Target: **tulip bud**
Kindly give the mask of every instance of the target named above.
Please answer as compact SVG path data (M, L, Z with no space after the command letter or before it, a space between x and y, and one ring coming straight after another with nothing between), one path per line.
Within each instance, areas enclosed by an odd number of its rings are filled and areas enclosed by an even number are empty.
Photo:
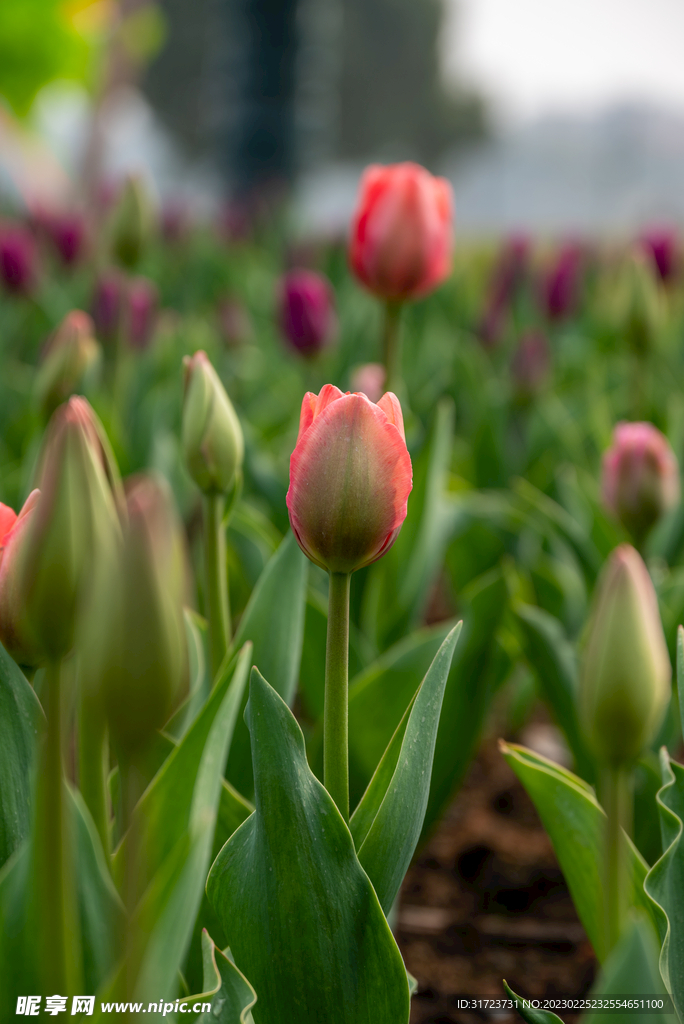
M101 552L108 550L119 529L117 506L118 477L101 425L85 399L75 396L55 412L48 427L41 460L40 495L21 545L21 557L17 559L17 589L22 631L51 659L62 658L73 646L78 615L88 596L94 566Z
M677 237L674 231L666 229L648 231L641 237L641 245L644 250L651 258L661 280L665 283L670 282L675 275L678 268Z
M636 542L640 543L660 517L678 503L680 492L679 472L676 458L667 440L661 432L650 423L640 422L634 423L622 422L615 427L612 446L603 454L602 495L604 506L624 525Z
M137 265L148 243L152 229L152 209L149 195L141 178L134 175L127 175L122 190L112 215L111 226L111 241L112 251L116 260L129 270Z
M36 391L39 404L47 417L78 388L86 375L99 361L101 354L100 346L94 337L94 326L90 315L79 310L73 310L66 316L49 341L44 353L43 360L36 379Z
M519 397L524 400L530 398L539 392L548 378L550 370L550 351L548 341L544 333L536 331L529 331L522 335L511 363L511 373L516 391Z
M577 304L582 266L582 250L577 244L567 243L561 250L556 259L543 278L541 288L541 305L549 320L557 321L571 314Z
M228 348L235 348L248 341L253 337L253 327L247 308L236 298L227 297L220 302L217 310L219 330Z
M0 230L0 276L7 290L16 294L28 294L32 289L35 282L36 272L36 252L33 236L26 230L18 225Z
M119 547L108 572L100 574L94 602L96 614L92 616L84 643L84 672L102 702L114 746L121 755L134 756L167 720L181 698L187 679L187 655L183 612L186 578L186 565L181 529L168 486L161 477L141 475L127 482L125 525Z
M153 335L156 324L159 299L158 289L154 283L143 277L137 277L129 281L125 291L125 298L123 316L124 334L129 346L137 350L143 350L148 347Z
M377 404L383 393L386 377L386 371L384 365L377 363L371 363L358 366L351 375L351 382L354 392L363 393L373 403Z
M296 351L305 356L314 356L331 341L337 327L337 322L334 306L334 294L331 284L324 276L310 270L297 269L287 272L280 284L278 306L279 323L282 333Z
M302 550L315 563L333 573L349 573L371 563L383 555L395 541L406 515L408 496L412 487L411 459L406 448L401 407L396 397L389 391L375 405L363 394L344 394L332 385L325 385L318 396L308 392L303 399L298 440L290 461L290 484L286 499L292 529Z
M618 329L631 349L638 353L643 353L652 348L663 319L663 304L653 267L643 252L633 249L621 267L615 287L614 296L614 319Z
M614 550L600 575L582 663L579 696L579 713L588 741L601 761L615 766L633 761L655 737L669 701L671 668L659 613L657 598L646 566L635 549L625 543Z
M370 291L383 299L398 300L418 298L434 290L450 273L452 242L452 188L446 179L433 177L428 171L414 163L408 162L389 166L372 165L365 170L361 180L359 198L352 225L350 249L350 263L355 274Z
M121 313L123 289L123 281L122 276L118 271L110 270L104 272L98 279L93 298L91 311L98 335L106 344L114 341L118 331Z
M86 224L84 216L76 211L55 213L49 217L47 223L47 228L54 247L65 266L72 266L76 264L84 252L86 244Z
M18 515L7 506L0 504L0 640L8 653L18 664L29 667L37 666L41 660L41 652L39 647L33 643L22 626L21 606L18 582L17 568L30 519L40 494L39 490L33 490L27 499Z
M185 465L190 475L204 494L225 494L233 487L242 465L244 445L240 422L220 380L205 352L200 350L191 357L184 357L185 386L182 427L182 446Z

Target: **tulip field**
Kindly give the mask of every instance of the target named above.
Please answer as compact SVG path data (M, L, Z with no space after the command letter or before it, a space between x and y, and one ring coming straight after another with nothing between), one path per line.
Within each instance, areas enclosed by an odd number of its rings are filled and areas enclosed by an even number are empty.
M92 209L4 211L0 227L0 1023L25 1016L241 1024L445 1024L490 1019L531 1022L684 1021L684 513L678 463L684 452L684 252L674 229L658 228L629 239L461 239L449 183L408 162L365 170L347 237L308 238L291 231L287 217L230 210L207 225L179 206L156 207L142 180L129 176ZM585 959L583 971L554 974L524 952L528 908L510 896L491 910L481 893L496 838L459 840L507 792L570 909L567 928ZM429 952L460 941L469 983L437 971ZM540 883L536 914L553 932L555 889ZM494 975L479 973L478 951L498 927ZM437 940L405 941L412 920L419 934L445 932ZM501 836L519 827L499 815Z

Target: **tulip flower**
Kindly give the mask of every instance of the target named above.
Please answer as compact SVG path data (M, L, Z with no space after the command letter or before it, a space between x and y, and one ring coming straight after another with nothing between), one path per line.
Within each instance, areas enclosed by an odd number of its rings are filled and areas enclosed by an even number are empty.
M384 391L386 373L383 365L378 363L369 363L356 367L351 376L351 383L354 391L364 394L373 403L377 404Z
M568 243L562 248L555 261L548 270L543 278L541 286L541 305L549 320L558 321L568 316L573 312L578 299L582 261L582 251L580 246L574 243Z
M96 328L98 337L105 343L112 343L116 338L119 326L122 304L123 286L123 278L120 272L113 270L107 270L97 280L92 302L91 311Z
M637 544L641 543L659 518L678 503L680 492L679 470L676 458L666 438L655 426L645 422L622 422L615 427L612 446L603 454L602 495L604 505L627 529Z
M626 919L627 870L624 861L622 831L631 832L631 789L629 777L634 762L655 737L669 703L671 668L655 591L645 564L635 549L625 543L613 551L599 578L581 666L579 697L580 723L601 767L600 794L607 815L605 871L606 907L606 945L609 950L618 941Z
M326 385L317 396L308 392L303 400L298 440L290 462L290 484L286 499L292 527L301 548L312 561L331 572L350 573L378 559L393 545L406 515L408 496L412 487L411 461L406 447L401 408L395 396L388 392L375 405L363 394L344 394L333 385Z
M110 225L111 247L114 257L121 265L130 270L138 264L150 238L152 227L152 211L150 198L144 183L140 176L128 175L113 211Z
M22 626L21 607L21 600L18 583L17 564L21 557L21 549L32 514L41 493L36 489L30 494L18 515L8 506L0 503L0 640L8 653L20 665L30 667L38 665L42 659L40 646L33 643Z
M231 491L236 496L240 484L244 445L240 423L222 384L204 351L199 351L184 360L185 382L182 428L182 447L186 469L204 495L205 589L209 626L212 671L217 672L226 653L231 630L226 564L224 511L226 495Z
M330 282L322 275L310 270L296 269L288 272L280 282L278 301L278 317L282 334L296 351L305 356L314 356L331 341L337 327L337 322L334 307L334 293Z
M34 286L36 275L36 251L33 237L30 232L19 226L12 226L0 230L0 276L7 290L16 294L28 294Z
M137 276L129 281L124 291L123 328L126 340L130 347L137 350L143 350L148 347L153 335L156 323L159 300L158 290L155 284L146 278Z
M86 658L88 673L101 697L113 744L121 757L137 757L156 730L164 724L177 704L187 679L187 660L183 611L186 578L182 531L168 486L160 477L142 475L127 481L124 527L118 554L107 575L100 578L99 584L103 591L95 598L108 613L92 626Z
M381 298L393 300L413 299L428 294L448 276L451 268L452 228L452 189L447 179L434 177L420 165L408 162L389 166L373 165L367 168L361 179L359 199L352 223L350 250L350 261L354 273L367 288Z
M290 462L290 484L286 499L292 529L301 548L310 559L329 572L329 599L326 659L324 725L324 783L345 818L349 817L347 721L349 606L350 573L379 559L393 544L405 519L412 478L411 460L406 448L401 407L394 394L387 392L376 405L363 394L344 394L332 385L325 385L318 396L307 392L302 405L298 440Z
M644 233L640 240L642 248L651 258L657 270L661 280L666 284L674 278L678 268L677 236L672 229L653 229Z
M78 211L69 211L51 214L48 218L46 225L52 242L64 265L69 267L75 265L83 255L87 240L87 232L85 218Z
M639 248L633 248L628 254L621 267L615 287L614 316L616 327L635 355L635 371L641 379L644 373L643 358L653 349L664 315L663 297L652 261Z
M400 374L400 362L398 320L400 304L404 301L419 298L434 290L450 274L453 231L452 190L446 179L433 177L427 170L413 162L387 166L371 165L362 176L358 201L352 224L349 256L352 269L362 284L386 303L383 343L383 359L387 373L387 388L396 389Z
M50 416L59 404L67 399L79 386L88 372L99 360L101 353L100 347L94 336L94 325L90 316L81 310L72 310L64 319L49 341L43 356L43 360L36 379L36 391L41 408L46 416Z
M528 331L522 335L511 362L511 374L518 396L523 400L527 400L536 394L543 386L549 376L550 368L550 349L546 335L538 331Z

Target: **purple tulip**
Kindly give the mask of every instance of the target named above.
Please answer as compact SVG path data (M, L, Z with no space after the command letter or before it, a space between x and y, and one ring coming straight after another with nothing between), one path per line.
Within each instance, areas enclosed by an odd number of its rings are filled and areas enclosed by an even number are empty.
M148 278L138 277L129 280L126 288L124 314L125 335L129 346L137 350L143 350L148 347L153 336L158 314L159 296L157 287Z
M549 320L557 321L571 314L577 304L582 264L582 249L577 243L567 243L562 248L557 258L544 277L541 284L541 305Z
M117 335L121 313L122 303L123 277L117 270L106 270L98 279L93 298L91 310L98 338L105 342L112 342Z
M30 292L35 282L36 272L36 249L34 239L31 233L19 225L13 225L0 229L0 276L7 290L16 294L26 294Z
M53 244L63 263L67 266L73 266L83 256L86 244L87 235L85 217L76 211L53 214L48 220L47 225L49 234Z
M643 248L650 256L663 282L668 282L674 277L677 269L677 239L674 230L668 229L652 229L643 234L640 241Z
M284 336L301 355L314 356L331 341L336 331L337 321L334 305L334 294L331 284L324 276L310 270L296 269L287 273L281 280L278 304L279 323Z
M529 398L538 393L545 383L549 375L551 364L551 355L547 337L542 332L533 330L522 334L511 362L511 373L516 390L520 396Z

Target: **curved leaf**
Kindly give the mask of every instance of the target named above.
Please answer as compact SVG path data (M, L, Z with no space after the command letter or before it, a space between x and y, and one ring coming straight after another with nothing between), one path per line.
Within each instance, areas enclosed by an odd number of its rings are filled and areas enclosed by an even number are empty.
M603 859L605 813L598 803L590 786L577 776L526 748L500 742L501 751L529 794L549 836L581 921L600 961L605 959ZM654 916L651 905L643 889L647 866L627 836L622 836L626 845L625 860L632 883L631 905L641 909L653 920Z
M247 716L252 737L256 811L227 842L210 871L206 889L225 931L236 963L254 986L259 999L254 1009L255 1024L300 1024L304 1021L338 1024L407 1024L409 1013L408 980L400 954L373 889L356 856L352 838L332 799L307 766L302 731L284 702L257 672L253 669Z
M503 986L508 998L514 1002L515 1008L522 1018L529 1024L564 1024L561 1018L550 1011L535 1008L525 1004L533 1000L527 1000L523 997L516 994L510 987L504 979Z
M198 1019L198 1024L252 1024L253 1020L251 1010L256 1002L256 993L250 984L231 959L223 952L217 948L206 930L203 930L201 939L203 966L203 992L182 1001L190 1008L196 1003L211 1003L211 1009L202 1013Z
M383 910L387 915L397 895L420 836L429 794L432 763L443 698L453 655L462 627L460 622L451 631L440 647L418 691L409 716L397 764L376 815L358 852L359 861L372 882ZM368 789L373 791L375 775Z

